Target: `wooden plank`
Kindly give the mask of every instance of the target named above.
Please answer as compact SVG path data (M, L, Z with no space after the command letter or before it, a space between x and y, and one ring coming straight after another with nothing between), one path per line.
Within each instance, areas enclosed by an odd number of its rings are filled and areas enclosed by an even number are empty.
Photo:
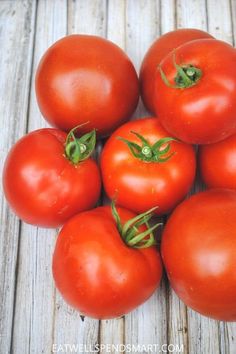
M108 351L108 346L111 346L111 353L117 353L117 352L112 345L116 346L118 348L123 348L121 347L125 344L124 331L124 326L125 322L124 317L122 317L118 319L109 320L105 320L101 321L100 330L100 353L107 353Z
M69 343L83 346L84 349L94 348L95 345L99 343L99 321L85 317L80 317L78 312L69 307L62 299L59 293L56 291L56 301L57 305L55 311L54 338L54 343L59 345L65 343ZM104 0L89 1L89 2L82 0L68 1L68 34L77 33L82 33L98 35L106 38L106 1Z
M230 323L220 322L219 324L220 344L221 354L231 354L236 352L236 323L234 322Z
M24 134L26 127L28 105L29 83L31 74L32 52L32 45L34 33L35 9L35 3L31 1L26 2L10 1L0 2L0 38L1 48L0 65L1 69L0 82L0 130L1 134L0 145L0 174L2 175L3 162L10 147L20 136ZM11 352L11 331L13 315L15 288L17 256L19 235L19 221L9 209L3 196L2 183L0 185L0 215L1 219L0 238L0 347L0 351L5 354Z
M167 0L165 1L161 1L160 10L160 21L159 19L160 25L160 33L163 34L170 31L174 30L176 27L176 13L175 0Z
M188 353L188 329L187 310L185 305L179 299L169 285L167 287L167 292L168 300L167 298L168 306L167 322L168 326L168 343L174 344L181 348L183 345L184 353Z
M126 12L126 4L124 0L111 0L107 2L107 15L106 38L112 41L118 45L124 50L126 49L126 35L125 37L126 30L125 26ZM110 320L104 320L100 321L99 337L99 341L101 346L100 352L105 353L107 352L106 348L103 348L103 345L109 345L113 344L118 345L122 345L124 342L124 332L125 320L123 316L122 318ZM110 202L108 198L104 194L102 200L102 204L109 204ZM99 148L99 152L101 152L102 143Z
M236 1L232 0L232 4L230 1L224 1L224 5L214 1L208 0L209 31L217 38L228 42L233 45L235 42L236 24L235 20L236 10ZM220 352L223 354L230 354L236 352L236 323L232 323L220 322L219 325Z
M160 26L159 18L160 4L159 0L158 1L152 0L142 0L138 1L132 0L126 1L126 52L132 61L138 73L140 68L141 63L144 56L149 47L159 34ZM136 112L134 112L133 117L138 117L147 116L147 112L144 107L142 102L140 98Z
M160 345L167 343L166 305L166 290L165 281L163 281L161 286L147 302L126 316L125 317L125 342L132 345L151 345L155 344ZM127 1L126 20L126 51L134 63L138 72L142 60L147 50L154 40L159 36L160 30L159 14L160 10L160 5L159 1ZM147 113L141 103L135 113L135 117L145 116Z
M126 51L126 1L124 0L108 0L107 17L107 39L108 39L112 41L118 45L125 51Z
M199 0L197 1L193 0L187 1L189 0L177 0L176 5L176 22L177 28L195 28L205 30L207 30L208 20L207 14L206 11L206 1L204 0Z
M181 27L193 27L203 29L208 29L210 33L220 39L232 42L232 36L229 3L224 2L224 6L219 2L211 1L207 1L206 7L204 1L200 2L192 2L193 4L191 9L191 2L187 1L183 1L179 2L180 19L177 17L181 23ZM222 331L218 332L218 322L204 317L189 309L188 308L187 314L188 312L189 350L190 353L203 353L207 352L212 353L218 353L222 352L227 353L232 353L226 348L229 344L225 335L227 332L227 324L224 324ZM194 192L202 190L203 186L199 180L198 181L194 188ZM194 16L196 13L202 15ZM188 7L186 12L185 10L187 5ZM206 12L204 16L204 8Z
M174 307L169 313L169 324L170 342L178 342L184 344L185 351L192 354L203 353L219 353L219 339L217 322L208 319L185 307L183 303L179 300L178 300L172 289L170 291L170 296L169 301ZM176 24L178 28L196 28L204 30L207 30L208 22L205 1L203 0L196 1L192 0L177 0L176 17ZM192 193L202 190L202 185L198 178L196 184L193 188ZM176 315L175 309L179 309L179 313Z
M147 50L153 41L155 40L160 28L159 21L159 1L150 1L142 0L138 1L132 0L127 1L126 18L126 51L129 56L132 60L137 71L139 71L140 65L143 58Z
M69 0L68 5L68 33L71 34L75 33L86 34L92 34L104 37L106 37L107 24L106 5L106 0L96 0L92 1L80 0Z
M226 0L223 2L211 0L207 0L208 25L209 31L210 33L218 39L223 40L230 43L233 43L232 22L231 9L231 5L229 0Z
M166 280L166 290L167 322L167 343L178 345L179 347L184 346L184 350L187 352L188 348L187 335L187 325L186 308L182 302L176 296ZM162 2L161 11L161 33L163 34L176 28L176 26L181 27L180 20L179 12L177 12L176 5L174 1L169 0L168 2ZM178 9L180 9L180 4L177 5Z
M55 291L51 271L51 258L54 246L56 230L38 228L22 223L16 293L16 302L13 333L12 351L15 353L50 353L53 341L54 309ZM39 60L46 49L56 40L66 34L66 30L67 8L64 0L42 0L38 2L34 58L33 67L33 76L31 84L31 90L28 128L30 131L36 129L46 126L46 123L42 117L37 106L34 89L34 81L35 71L38 64Z
M230 13L232 28L232 42L233 46L235 46L236 36L236 0L231 0L230 3Z

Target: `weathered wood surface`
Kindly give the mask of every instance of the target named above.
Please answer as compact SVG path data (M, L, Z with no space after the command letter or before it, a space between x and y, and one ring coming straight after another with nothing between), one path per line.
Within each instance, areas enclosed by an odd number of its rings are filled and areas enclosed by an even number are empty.
M236 354L236 324L219 322L207 319L187 308L178 299L164 279L161 287L148 302L127 316L110 321L98 321L80 317L78 313L65 304L53 285L51 270L51 257L57 232L53 230L39 229L20 222L9 209L2 194L2 187L0 184L0 211L1 215L0 232L0 353L35 354L52 352L55 344L83 344L88 349L97 344L158 344L160 349L162 344L173 344L184 345L184 354ZM159 35L175 28L192 27L207 30L216 37L234 44L236 29L236 0L230 0L104 0L0 0L0 71L0 165L1 171L6 154L12 144L26 132L46 126L40 114L35 100L34 85L35 71L40 58L46 48L59 38L71 33L87 33L100 35L114 41L127 52L138 71L145 52L154 39ZM148 114L140 103L134 117L143 116ZM203 187L198 181L193 190L198 190Z

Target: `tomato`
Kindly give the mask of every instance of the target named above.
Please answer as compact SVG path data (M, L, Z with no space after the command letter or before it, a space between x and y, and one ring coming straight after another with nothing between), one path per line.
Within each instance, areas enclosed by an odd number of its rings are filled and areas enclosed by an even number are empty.
M141 93L142 99L146 107L150 112L154 113L155 110L154 107L153 99L155 83L155 73L161 61L174 49L185 43L196 39L205 38L214 38L209 34L201 30L188 28L186 29L180 29L176 30L166 33L158 38L154 42L148 50L143 60L140 71L140 83Z
M64 225L58 237L53 257L53 274L56 286L66 301L83 314L95 318L112 318L120 316L132 310L148 299L160 284L162 273L161 259L158 250L153 244L153 235L144 225L147 215L142 215L142 225L135 227L141 219L131 222L131 226L127 227L127 221L137 216L130 211L120 208L116 211L115 219L112 214L109 205L81 213L75 216ZM145 238L144 242L149 242L142 249L135 239L138 235ZM144 231L149 232L150 236L147 240Z
M161 63L155 79L155 111L161 122L167 131L174 136L185 142L189 143L204 144L213 143L224 139L236 132L236 102L235 98L236 92L236 52L234 48L225 42L211 39L201 39L184 44L176 49L175 53L169 54Z
M235 134L220 142L213 144L207 145L203 145L199 147L199 165L201 173L202 178L206 185L210 188L216 187L229 188L236 189L236 136Z
M25 222L39 226L50 227L57 227L61 225L72 216L79 212L93 207L99 198L101 182L99 169L95 161L88 157L95 145L95 131L89 134L76 140L77 145L80 144L82 150L79 155L81 161L77 158L75 142L72 138L74 136L72 131L67 137L65 133L56 129L47 129L45 128L29 133L18 141L11 149L6 159L3 174L3 185L6 198L11 207L18 216Z
M88 124L80 127L79 132L84 133L96 128L98 135L107 135L117 127L128 119L135 109L138 102L139 92L137 75L133 65L125 53L117 46L113 43L105 39L89 35L71 35L61 39L48 49L42 58L37 70L35 83L37 99L41 111L46 120L52 125L62 130L67 131L83 123L88 122Z
M195 159L195 155L193 147L184 143L168 138L168 134L162 127L158 119L150 117L126 123L114 132L105 145L101 155L101 165L102 177L105 190L108 196L115 199L119 205L136 212L143 212L157 205L156 215L165 214L175 207L185 196L188 192L194 180L196 164ZM141 137L136 135L141 133Z
M164 263L170 283L174 290L184 303L203 315L211 317L219 320L230 321L236 321L236 206L236 192L228 189L213 189L194 195L177 207L169 219L163 232L161 250Z

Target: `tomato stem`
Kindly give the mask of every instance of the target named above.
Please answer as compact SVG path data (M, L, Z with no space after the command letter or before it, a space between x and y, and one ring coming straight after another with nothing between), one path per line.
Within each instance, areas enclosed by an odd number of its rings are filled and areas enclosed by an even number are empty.
M183 89L191 87L197 84L197 83L200 79L202 76L202 72L200 68L195 67L191 64L186 64L180 65L176 63L176 56L174 51L173 56L173 63L176 69L176 75L174 79L175 83L176 84L171 84L167 78L161 67L162 66L159 66L159 70L163 81L167 86L172 88Z
M170 142L173 141L177 141L175 138L169 137L162 138L152 145L141 135L137 132L131 131L132 134L136 135L141 142L141 146L137 144L122 137L118 137L116 138L124 142L129 148L133 156L145 162L157 162L161 163L165 162L171 158L175 152L169 153L170 149Z
M135 248L146 248L157 244L154 236L153 231L162 224L158 223L151 227L148 222L151 218L153 214L157 207L152 208L144 213L140 214L129 220L123 225L122 225L120 217L115 205L114 199L111 204L112 214L116 222L118 230L124 242L129 246ZM144 224L148 227L144 232L139 232L139 227Z
M95 129L90 132L85 134L79 138L76 137L74 133L81 125L74 127L69 133L68 133L65 144L65 154L68 159L74 164L76 164L89 158L93 152L96 144L96 133Z

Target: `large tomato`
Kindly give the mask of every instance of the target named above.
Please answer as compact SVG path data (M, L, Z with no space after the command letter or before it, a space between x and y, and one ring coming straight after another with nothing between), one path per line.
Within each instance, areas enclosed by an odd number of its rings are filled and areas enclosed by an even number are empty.
M155 97L154 101L156 113L164 127L174 136L188 143L204 144L213 143L222 140L236 132L236 102L235 98L236 94L236 50L230 45L221 41L210 39L200 39L184 44L168 55L161 63L156 75L155 84Z
M202 178L206 185L210 188L216 187L229 188L236 189L236 136L235 134L220 142L213 144L207 145L203 145L199 147L199 165L201 173Z
M212 36L206 32L196 29L186 28L188 29L178 29L167 33L157 38L148 50L143 60L140 71L140 75L141 93L142 99L146 107L150 112L154 113L154 108L153 99L155 83L155 74L159 64L173 49L178 47L183 44L190 41L203 38L212 38Z
M162 274L162 266L159 252L154 245L154 236L145 226L148 214L139 217L127 210L118 208L112 216L111 207L107 206L81 213L69 220L63 227L58 237L53 257L53 275L57 287L66 301L83 314L95 318L111 318L120 316L130 311L148 299L159 285ZM128 222L136 216L136 222L134 219L128 224Z
M65 131L69 131L74 127L83 123L88 122L88 124L80 127L80 133L87 132L95 128L99 135L107 135L122 123L128 119L135 109L138 102L139 93L138 86L138 79L133 65L125 53L115 44L105 39L89 35L72 35L61 39L48 49L42 58L38 67L36 77L36 94L40 110L47 121L52 125Z
M72 216L79 212L93 207L99 198L101 181L99 169L95 161L89 157L95 144L95 131L75 141L74 136L72 131L67 137L65 133L56 129L41 129L30 133L19 140L11 149L6 159L3 174L3 185L6 198L14 211L21 219L28 223L46 227L57 227L61 225Z
M236 192L228 189L214 189L194 195L177 207L169 219L163 233L161 249L164 263L171 285L179 297L183 300L185 304L204 315L220 320L231 321L236 321L236 209Z
M179 141L173 141L162 127L158 119L154 118L145 118L126 123L115 131L104 146L101 157L101 168L103 181L105 190L108 196L115 199L119 205L136 212L143 212L155 206L158 207L156 212L159 216L170 211L183 199L191 187L194 180L196 163L195 160L195 155L193 147Z

